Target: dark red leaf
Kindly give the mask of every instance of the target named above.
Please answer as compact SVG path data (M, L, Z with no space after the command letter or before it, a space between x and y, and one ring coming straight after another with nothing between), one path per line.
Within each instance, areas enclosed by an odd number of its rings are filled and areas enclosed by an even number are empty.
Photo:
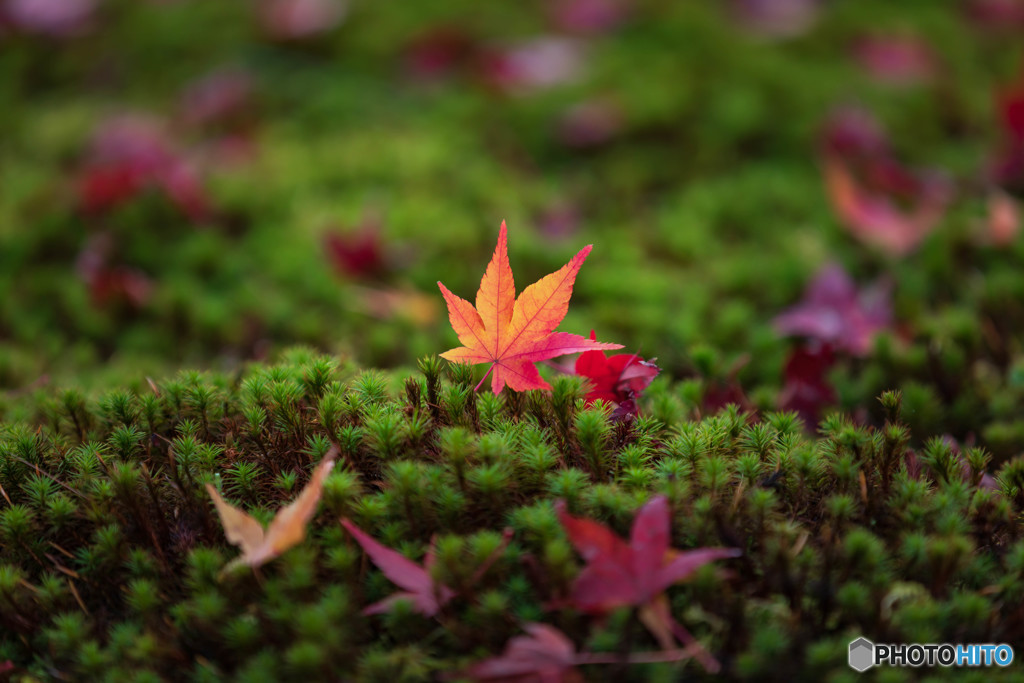
M509 641L503 654L477 663L460 674L477 681L504 681L509 683L518 682L540 681L544 683L557 683L568 680L575 663L576 651L572 641L556 628L542 623L528 623L523 626L528 635L514 637Z
M837 396L828 378L828 373L835 362L835 355L829 345L818 345L814 347L800 346L791 352L784 369L784 386L778 400L779 406L783 410L795 411L802 419L806 428L813 431L825 409L836 404Z
M324 236L324 242L329 258L338 272L347 277L359 280L377 278L387 271L386 258L380 236L380 222L373 216L365 217L360 226L354 231L344 232L333 230Z
M931 79L935 74L937 61L929 45L921 38L911 35L885 35L880 34L867 36L858 41L854 48L854 57L863 69L877 81L895 85L906 85L918 83Z
M210 214L210 206L198 170L173 144L159 121L137 116L118 116L103 122L97 129L78 182L79 204L85 212L109 211L144 190L151 189L159 191L184 214L194 221L201 221Z
M855 283L838 264L830 264L821 269L809 285L802 301L775 318L774 325L780 334L790 336L803 336L857 356L865 355L870 351L876 334L891 324L890 302L891 287L883 282L858 292Z
M655 496L642 507L635 518L628 543L602 524L570 515L566 510L564 502L559 501L556 508L563 526L570 540L587 563L574 583L569 603L584 612L602 614L621 606L640 607L650 602L671 585L687 577L701 566L715 560L738 556L739 550L723 548L703 548L691 551L677 551L670 548L670 512L667 500L662 496Z
M630 10L630 0L557 0L553 3L551 14L553 22L559 30L583 34L593 34L607 32L619 26L624 21Z
M968 0L966 6L968 17L980 27L986 29L999 32L1009 32L1024 29L1024 0Z
M404 59L407 71L416 80L435 80L452 75L458 71L466 70L475 60L479 47L478 42L461 28L456 26L437 26L428 29L413 39L405 49Z
M90 237L76 259L76 272L88 288L93 304L98 307L122 303L134 308L140 308L149 300L153 287L150 278L138 269L116 263L112 254L114 246L113 239L109 233L101 233Z
M635 400L650 384L659 373L659 369L652 361L646 361L634 354L617 354L609 357L602 351L586 351L579 356L575 365L575 374L587 378L591 386L586 398L588 405L596 400L600 400L621 405L628 402L632 407L635 415L636 406ZM591 331L591 340L596 339L595 332Z
M822 144L824 155L837 156L851 162L864 161L890 156L890 146L888 138L881 124L871 112L861 107L847 106L836 110L827 118L822 134Z
M355 539L374 563L388 579L404 590L366 608L363 614L373 614L390 611L396 601L409 599L417 612L429 617L435 616L439 612L441 607L454 597L455 592L446 586L436 583L430 575L429 569L433 561L433 549L428 551L424 568L416 564L396 551L386 547L376 541L347 519L343 519L341 523Z

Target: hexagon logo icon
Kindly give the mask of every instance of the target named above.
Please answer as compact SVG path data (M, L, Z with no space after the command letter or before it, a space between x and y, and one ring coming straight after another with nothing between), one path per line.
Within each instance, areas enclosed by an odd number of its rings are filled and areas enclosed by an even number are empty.
M874 644L865 638L861 637L849 643L848 663L850 667L859 672L863 672L872 667L874 663Z

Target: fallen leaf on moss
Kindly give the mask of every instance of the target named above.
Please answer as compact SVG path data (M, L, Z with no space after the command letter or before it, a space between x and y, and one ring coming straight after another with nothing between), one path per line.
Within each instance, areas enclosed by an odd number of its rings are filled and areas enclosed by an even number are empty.
M563 355L591 350L620 349L622 345L597 342L575 334L554 331L566 314L576 275L593 246L586 246L564 267L529 286L516 298L512 271L508 260L506 225L502 222L496 249L481 282L474 305L450 292L442 283L438 284L447 303L450 322L463 345L440 355L451 362L472 364L491 363L490 370L492 390L496 395L507 385L515 391L552 388L541 377L534 363Z
M608 32L622 25L632 8L632 0L557 0L551 4L549 11L553 22L558 29L569 32L590 35Z
M344 20L349 8L347 0L264 0L260 9L260 19L265 31L274 39L286 41L307 39L326 32L334 28Z
M578 81L584 73L587 61L583 42L572 38L553 35L533 38L507 47L484 49L478 57L477 68L484 83L505 94L524 95Z
M984 240L988 243L1002 247L1012 244L1020 233L1022 221L1020 203L1009 195L1000 191L993 191L988 198L988 213L984 233Z
M583 679L573 669L576 663L576 653L574 644L564 633L549 625L538 623L527 623L522 626L528 635L513 637L508 643L503 654L477 663L462 673L475 681L494 681L517 682L538 681L545 683L556 683Z
M1024 66L1015 84L1000 90L996 96L996 106L1003 131L1003 138L999 143L991 173L996 184L1014 191L1024 191Z
M824 169L826 187L837 216L854 237L895 256L903 256L915 249L934 229L945 214L950 198L943 184L923 182L914 191L907 207L897 204L893 193L869 187L856 178L849 167L839 159L826 159Z
M876 34L863 37L854 47L854 57L860 66L876 81L893 85L909 85L927 81L934 77L938 69L937 60L929 44L920 37L913 35L892 35Z
M590 387L586 399L588 405L599 399L616 404L628 414L637 414L636 400L660 372L659 368L651 361L646 361L636 354L617 354L609 357L602 351L588 351L581 354L575 364L575 374L589 379ZM591 331L591 340L595 340L595 332Z
M621 665L677 662L698 655L702 651L698 642L684 649L653 652L642 652L626 655L604 652L577 652L573 643L562 631L550 625L539 623L527 623L522 626L528 635L516 636L509 640L502 655L486 659L460 672L444 675L441 680L456 680L467 677L475 681L500 681L504 683L573 683L585 680L575 667L581 665Z
M778 405L781 410L795 411L800 417L809 431L814 432L824 410L837 402L837 395L827 375L836 361L835 355L831 347L826 344L812 347L799 346L790 353L783 370L784 385L778 399Z
M398 552L381 544L360 529L348 519L342 519L341 524L354 538L373 562L389 580L404 590L364 609L363 614L376 614L390 611L396 601L409 600L416 611L428 617L433 617L439 612L441 607L455 596L455 591L435 581L430 574L435 558L432 545L426 554L423 566L418 565Z
M324 244L329 260L338 272L347 277L358 280L371 279L381 276L387 271L387 260L380 234L381 230L379 216L367 215L355 230L344 231L337 229L330 230L324 237Z
M819 271L808 285L802 301L776 317L773 324L781 335L803 336L857 356L866 355L871 349L876 335L891 324L890 286L883 282L860 290L839 264L828 264Z
M119 115L104 121L96 130L85 163L76 180L79 204L84 213L92 214L107 212L148 189L162 193L168 201L194 222L202 221L211 215L211 205L196 164L181 151L168 132L166 123L154 118L137 115Z
M7 0L6 4L0 11L1 17L23 32L60 38L67 38L84 33L93 26L98 0Z
M640 618L665 650L672 647L671 636L676 635L684 645L692 645L695 641L672 617L662 594L668 587L690 577L702 566L716 560L740 556L740 550L731 548L700 548L689 551L678 551L670 548L671 524L668 500L663 496L655 496L643 506L635 516L629 541L625 541L604 525L592 520L575 517L567 512L564 500L556 503L556 509L569 540L587 563L574 582L568 604L586 613L605 614L614 609L626 606L639 608ZM697 655L709 671L717 670L717 663L706 653Z
M325 479L333 468L337 451L335 447L323 459L314 471L309 481L294 501L279 511L266 529L251 515L225 502L214 486L207 484L206 488L214 502L229 542L240 547L243 554L228 565L225 571L242 564L256 568L298 544L304 539L307 526L315 511L321 495Z

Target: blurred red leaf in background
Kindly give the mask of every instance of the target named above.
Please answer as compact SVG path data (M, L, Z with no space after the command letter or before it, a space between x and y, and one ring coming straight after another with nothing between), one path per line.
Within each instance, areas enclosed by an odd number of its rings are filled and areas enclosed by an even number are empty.
M553 35L535 37L506 47L490 47L483 50L477 61L478 73L485 84L503 93L521 95L574 82L582 77L585 67L585 51L582 43L575 39Z
M936 227L945 214L952 199L952 186L943 174L930 170L911 169L897 160L879 123L869 112L859 108L843 108L836 111L827 121L823 132L821 150L826 191L841 222L854 237L891 255L902 256L916 248Z
M621 25L630 12L630 0L556 0L551 4L550 13L555 27L563 31L582 34L594 34L607 32Z
M783 372L784 385L778 399L779 409L796 412L800 416L806 428L813 432L825 409L834 405L838 397L828 378L828 373L835 363L836 358L831 346L827 345L801 345L792 350L785 364Z
M263 0L259 13L260 20L266 33L276 40L293 41L307 39L329 31L339 25L345 17L349 9L347 0Z
M822 4L821 0L731 0L731 10L738 24L749 32L762 38L777 39L791 38L807 31L816 21Z
M114 116L100 124L94 135L77 183L80 206L85 213L98 213L111 210L145 190L154 189L163 193L169 201L194 222L199 222L210 215L210 205L197 168L174 144L161 123L154 119L132 115Z
M343 231L339 229L333 229L324 236L324 244L331 263L339 273L349 278L360 280L378 278L388 271L386 256L381 237L381 221L375 214L367 214L354 230Z
M0 23L6 22L22 32L59 38L66 38L86 32L91 27L97 5L97 0L7 0L0 8Z
M876 81L893 85L910 85L928 81L935 75L937 68L937 60L929 44L919 37L912 35L897 35L876 34L863 37L857 41L853 49L854 59Z
M774 325L780 334L790 336L803 336L856 356L866 355L871 349L876 334L891 324L891 309L890 305L891 287L885 283L879 283L859 291L853 280L838 264L829 264L822 268L808 284L803 300L775 318Z

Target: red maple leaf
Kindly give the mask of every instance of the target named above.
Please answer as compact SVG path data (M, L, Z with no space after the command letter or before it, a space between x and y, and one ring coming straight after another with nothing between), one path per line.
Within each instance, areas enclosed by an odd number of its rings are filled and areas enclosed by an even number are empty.
M450 323L464 346L440 354L446 360L471 364L491 363L492 390L496 395L507 385L515 391L552 388L538 373L535 363L555 357L592 350L619 349L622 345L597 342L575 334L554 331L566 314L576 276L592 247L588 245L562 268L529 286L516 298L512 271L508 260L506 225L502 222L496 249L481 282L474 305L452 293L439 281L439 286L448 306Z
M89 153L77 183L80 207L87 213L105 212L114 208L145 190L154 190L163 194L169 201L194 222L198 222L208 217L211 210L198 168L173 143L161 122L138 116L118 116L105 121L96 131Z
M576 82L583 76L587 63L584 42L563 36L541 36L508 46L483 48L477 57L476 66L480 77L484 84L504 94L523 95Z
M775 318L774 323L777 331L782 335L803 336L857 356L863 356L870 352L876 335L891 323L890 286L885 282L860 290L839 264L828 264L822 268L808 285L803 300Z
M338 272L345 276L355 279L368 279L382 276L387 270L387 261L384 247L381 238L380 219L375 215L366 215L356 230L345 232L333 230L325 235L324 242L328 257Z
M945 214L950 198L948 185L937 178L921 176L913 193L905 204L897 201L899 197L892 189L881 187L876 175L874 187L858 179L850 167L838 159L826 159L824 169L826 188L838 217L853 236L865 243L879 248L895 256L902 256L911 252L933 231Z
M607 32L621 25L632 8L630 0L558 0L551 5L550 13L553 21L557 28L569 32L584 34L595 34Z
M259 10L259 17L266 33L274 39L284 41L297 41L311 38L324 33L334 28L344 20L348 10L348 4L340 0L264 0Z
M1020 0L968 0L965 7L968 17L972 20L981 28L993 31L1004 32L1014 32L1024 27L1024 2Z
M860 241L897 256L911 252L933 231L944 215L952 197L952 187L947 178L933 170L910 168L898 160L881 125L869 111L854 106L836 110L826 123L821 149L826 190L838 217L848 231Z
M646 361L636 354L617 354L609 357L602 351L586 351L579 356L575 365L575 374L588 378L592 386L585 399L588 405L599 399L625 407L625 413L636 414L635 400L650 384L659 373L659 368L651 361ZM590 339L595 341L596 337L592 329Z
M389 612L398 600L408 600L412 602L414 610L428 617L432 617L438 614L442 606L455 597L455 591L435 581L430 574L435 558L432 545L426 554L423 566L416 564L395 550L385 547L368 535L347 519L342 519L341 523L355 539L377 567L382 571L387 578L405 591L393 595L364 609L363 614L367 615Z
M665 496L655 496L642 507L635 517L628 542L618 536L606 526L595 521L569 515L562 500L555 505L561 522L571 542L587 563L575 580L569 600L571 605L586 613L603 614L620 607L630 606L639 608L638 616L664 649L672 648L672 634L685 645L693 645L696 641L672 617L664 591L670 586L692 576L701 566L716 560L735 557L741 554L737 548L700 548L689 551L678 551L670 548L671 533L669 504ZM708 670L717 670L717 664L706 652L697 655Z
M993 163L991 173L996 184L1012 191L1024 190L1024 69L1023 67L1016 84L998 91L996 105L1004 135Z
M429 28L415 37L405 48L404 60L408 74L414 79L420 81L433 81L466 71L473 63L479 51L478 41L460 26L438 25Z
M574 644L564 633L549 625L538 623L527 623L522 626L528 635L514 637L509 641L503 654L477 663L461 674L477 681L503 681L507 683L517 682L538 681L542 683L558 683L570 680L581 680L574 670L577 658Z
M836 360L832 348L828 344L811 347L801 345L792 351L784 367L784 386L778 399L778 406L784 410L795 411L802 419L806 428L813 432L825 408L835 405L837 398L835 390L829 381L828 374Z
M510 639L502 655L486 659L463 671L442 676L442 680L453 680L468 677L476 681L501 681L505 683L573 683L584 680L575 667L581 665L660 663L680 661L700 654L699 642L682 650L634 653L627 655L603 652L577 652L573 643L563 632L552 626L539 623L527 623L522 626L528 634Z
M871 77L880 82L896 85L908 85L927 81L934 77L938 70L937 60L930 46L924 39L912 34L907 35L891 34L874 34L862 37L854 47L854 57L859 64Z

